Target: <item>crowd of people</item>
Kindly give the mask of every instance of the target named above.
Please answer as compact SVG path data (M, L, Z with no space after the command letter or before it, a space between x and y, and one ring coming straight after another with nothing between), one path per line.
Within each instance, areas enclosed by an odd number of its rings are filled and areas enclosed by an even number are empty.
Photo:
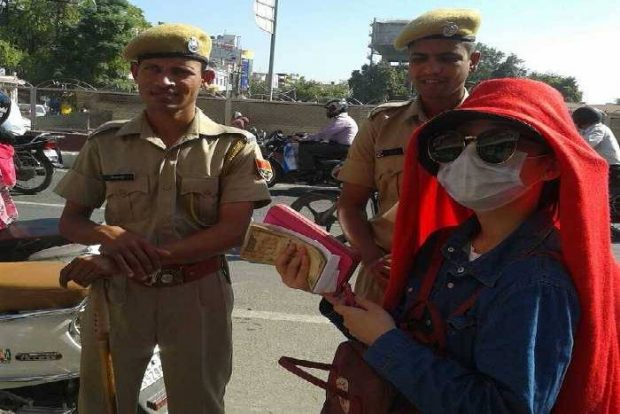
M525 79L486 80L468 92L465 81L483 58L475 47L481 17L475 10L438 8L409 22L394 43L409 54L409 77L418 94L413 101L376 107L359 129L341 99L326 103L330 123L324 130L301 141L300 162L310 165L324 151L339 151L347 158L339 176L343 183L337 214L346 236L362 263L355 286L355 304L336 294L325 294L319 309L348 338L364 348L362 362L396 390L392 412L453 413L573 413L610 414L620 412L620 273L610 247L608 173L620 165L618 144L594 108L578 108L571 117L561 95L547 84ZM271 202L265 179L271 172L252 135L245 130L249 119L236 113L230 127L215 123L195 105L201 86L213 82L213 72L207 70L212 38L200 29L182 24L162 24L139 33L123 50L146 109L132 120L108 122L91 134L73 166L54 190L67 201L60 220L60 232L73 242L101 245L101 255L76 258L60 273L63 284L72 281L105 294L109 308L111 352L119 413L135 413L142 377L155 347L159 346L170 413L224 413L224 393L231 374L233 293L225 252L240 245L254 210ZM79 413L103 413L103 379L94 330L98 311L88 304L83 317ZM308 291L308 253L292 243L278 258L276 267L285 285ZM365 205L375 190L380 200L377 217L366 218ZM105 202L105 225L93 222L90 214ZM397 209L395 224L386 217Z

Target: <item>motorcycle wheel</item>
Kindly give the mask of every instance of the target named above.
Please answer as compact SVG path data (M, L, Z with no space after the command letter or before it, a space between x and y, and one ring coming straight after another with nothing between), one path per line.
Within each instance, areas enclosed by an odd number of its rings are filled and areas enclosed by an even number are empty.
M16 164L16 169L23 168L34 168L39 172L42 168L41 174L35 174L32 178L25 180L19 180L19 171L17 171L17 182L13 189L17 192L30 195L36 194L48 188L51 184L54 171L54 167L52 163L41 151L37 151L35 154L29 153L16 153L16 156L20 158Z
M267 185L269 188L273 187L276 183L281 182L284 172L281 166L275 161L271 159L266 160L270 163L273 174L270 180L266 181Z
M336 204L338 199L339 193L315 192L311 192L298 198L291 204L291 208L299 212L317 224L324 227L340 241L345 244L347 241L337 219L336 210Z

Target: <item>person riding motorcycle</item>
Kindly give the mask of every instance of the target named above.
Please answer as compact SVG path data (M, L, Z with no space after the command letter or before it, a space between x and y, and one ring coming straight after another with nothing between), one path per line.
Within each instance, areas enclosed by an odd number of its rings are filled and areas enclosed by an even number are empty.
M331 120L322 130L317 133L304 136L297 134L295 139L300 141L299 152L299 169L303 171L313 171L315 168L315 158L327 158L342 159L346 158L349 148L358 131L358 126L354 119L348 115L348 102L344 99L334 99L329 101L325 104L326 116Z
M249 123L250 122L248 118L244 116L241 112L237 111L233 114L232 122L231 120L231 125L240 129L242 129L247 130Z

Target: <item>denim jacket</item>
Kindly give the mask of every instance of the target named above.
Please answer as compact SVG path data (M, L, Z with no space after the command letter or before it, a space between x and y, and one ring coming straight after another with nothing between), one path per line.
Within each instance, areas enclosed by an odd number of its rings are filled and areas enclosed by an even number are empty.
M363 357L379 374L389 381L423 413L549 413L554 405L570 360L579 314L577 294L567 271L554 253L559 253L559 236L547 214L536 213L496 247L473 261L469 261L469 242L479 227L475 216L457 228L441 248L444 260L436 279L430 298L446 320L446 355L440 355L413 339L403 330L396 328L379 337L368 349ZM415 299L435 244L432 235L418 254L408 281L407 289L399 305L392 315L397 325L402 322L406 311ZM482 285L476 304L463 315L448 318L452 311L471 296ZM341 328L340 321L331 314L328 304L322 303L322 312Z

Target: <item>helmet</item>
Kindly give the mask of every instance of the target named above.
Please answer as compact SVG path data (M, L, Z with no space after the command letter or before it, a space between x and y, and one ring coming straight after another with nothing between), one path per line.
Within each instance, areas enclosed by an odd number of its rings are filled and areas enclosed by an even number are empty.
M237 111L233 113L233 119L239 118L243 116L243 114L241 112Z
M602 121L602 113L597 109L590 106L583 106L576 109L572 114L572 118L574 122L578 127L582 127L591 125Z
M0 91L0 124L1 124L8 118L11 108L11 100L9 96L4 93L5 92Z
M333 99L329 101L323 106L328 110L328 112L332 117L344 112L347 112L348 108L348 104L346 100L344 99Z

